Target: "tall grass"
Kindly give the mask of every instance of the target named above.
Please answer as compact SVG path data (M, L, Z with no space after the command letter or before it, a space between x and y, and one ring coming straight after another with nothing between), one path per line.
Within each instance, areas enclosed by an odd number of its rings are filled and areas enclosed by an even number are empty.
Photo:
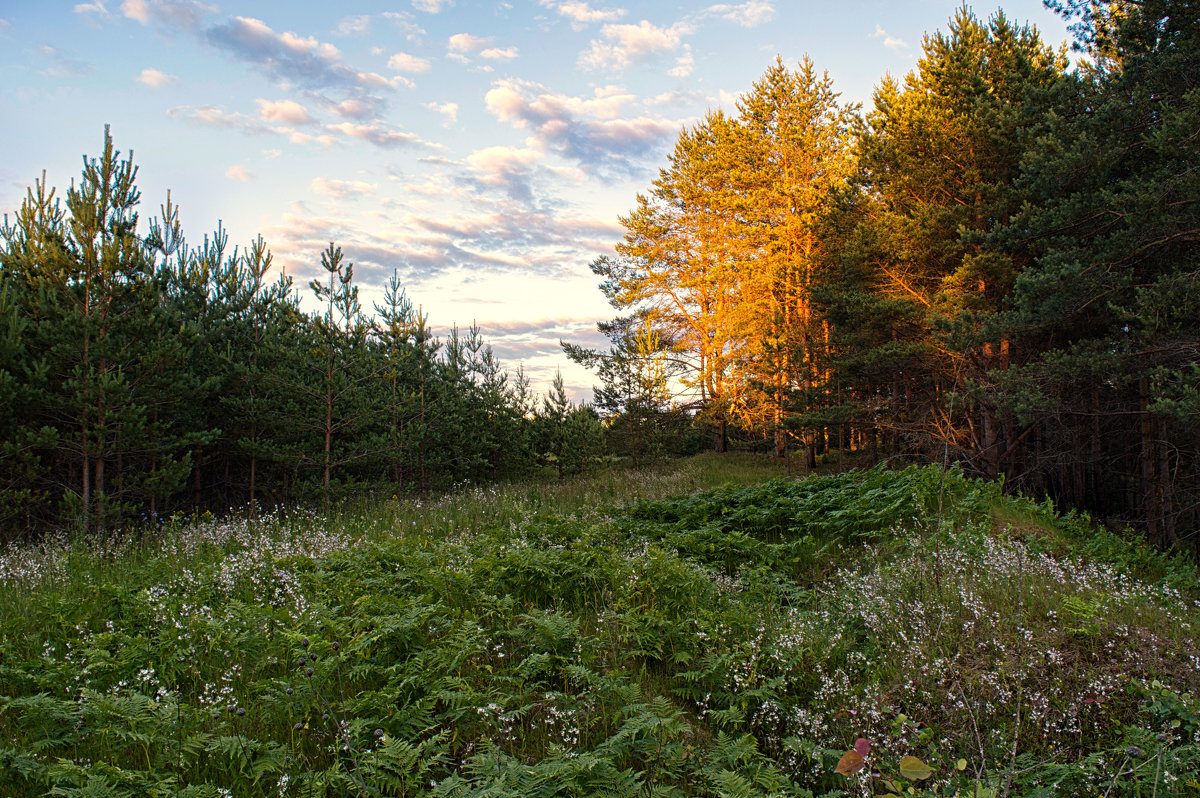
M706 456L652 472L610 471L574 481L462 489L430 500L390 499L345 507L328 519L296 510L247 519L177 519L150 534L9 549L0 565L0 795L226 796L351 795L868 795L893 789L916 795L1188 795L1200 757L1199 578L1192 567L1043 506L1001 496L996 487L932 469L879 470L793 480L764 460Z

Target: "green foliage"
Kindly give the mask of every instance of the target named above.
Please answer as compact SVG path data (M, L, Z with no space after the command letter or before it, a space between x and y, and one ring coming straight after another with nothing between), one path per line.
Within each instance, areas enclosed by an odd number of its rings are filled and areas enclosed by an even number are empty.
M271 282L272 258L261 236L244 247L231 246L221 226L196 247L187 243L171 196L144 230L139 230L137 168L116 150L106 129L101 157L85 160L83 176L61 204L43 181L36 182L12 222L5 218L0 234L0 540L36 534L63 523L95 536L184 513L246 506L249 515L278 504L319 504L325 511L370 484L382 495L429 492L456 484L527 476L535 467L533 401L523 374L510 380L477 328L452 332L445 344L434 337L394 276L371 322L360 307L352 266L333 242L321 255L323 279L310 283L318 310L303 313L287 276ZM565 474L585 473L600 461L600 428L593 414L570 407L555 440Z
M480 489L421 503L397 499L331 519L300 512L257 520L179 520L157 538L96 549L10 550L0 563L0 790L6 795L570 795L815 795L845 789L848 779L878 793L990 795L1031 794L1158 788L1159 795L1187 795L1181 775L1199 760L1194 670L1200 597L1180 561L1143 561L1139 578L1120 570L1132 554L1116 544L1084 554L1084 522L1000 494L998 486L934 468L876 469L797 481L774 478L756 465L707 456L669 474L603 472L586 481ZM862 767L838 767L853 740ZM740 481L691 494L718 478ZM997 506L1013 528L992 526ZM642 496L624 507L603 498Z

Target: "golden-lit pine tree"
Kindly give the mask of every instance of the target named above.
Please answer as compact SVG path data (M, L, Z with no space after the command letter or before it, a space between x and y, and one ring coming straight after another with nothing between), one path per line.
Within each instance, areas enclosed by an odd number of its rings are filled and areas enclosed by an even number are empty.
M735 313L740 269L734 239L741 235L735 213L730 212L731 180L740 170L734 162L739 154L737 125L720 111L709 114L701 123L682 132L666 168L661 170L648 195L638 195L637 208L619 220L627 232L616 248L616 258L600 258L592 270L605 277L603 290L617 309L637 308L648 329L667 343L672 357L687 368L683 382L693 401L713 427L715 449L723 450L730 408L736 404L733 368L736 345Z
M818 229L834 192L844 185L854 166L851 144L855 107L840 105L828 74L819 74L807 56L793 71L779 59L738 103L742 174L738 176L741 198L739 213L742 272L735 320L739 347L738 376L741 420L773 433L776 456L785 456L788 442L787 417L791 411L812 409L823 389L828 329L813 310L812 291L817 275L830 252ZM812 430L803 433L808 459L813 458Z

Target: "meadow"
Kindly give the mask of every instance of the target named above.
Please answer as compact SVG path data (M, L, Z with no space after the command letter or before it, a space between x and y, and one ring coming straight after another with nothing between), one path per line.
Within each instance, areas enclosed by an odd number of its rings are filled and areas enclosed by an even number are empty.
M609 470L571 481L461 488L434 499L361 502L328 516L293 509L249 518L179 517L143 533L14 545L0 555L0 796L760 796L925 795L954 796L1200 796L1200 571L1123 535L937 467L865 470L796 479L755 458L705 455L647 471Z

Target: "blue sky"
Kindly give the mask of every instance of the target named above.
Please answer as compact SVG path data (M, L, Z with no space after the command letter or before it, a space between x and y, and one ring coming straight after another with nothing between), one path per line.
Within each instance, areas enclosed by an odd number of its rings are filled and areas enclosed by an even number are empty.
M649 186L682 128L716 106L729 109L778 56L791 65L808 54L848 101L866 103L884 73L901 77L915 66L924 33L944 28L959 4L952 0L659 2L396 0L201 2L197 0L5 0L0 6L0 113L5 121L0 169L0 211L13 212L42 170L61 193L80 172L82 155L97 155L108 122L117 147L138 163L143 218L156 214L169 188L194 245L222 219L232 243L246 243L260 233L301 290L320 268L320 250L334 240L353 263L363 302L369 309L394 269L438 332L476 321L506 367L523 365L540 392L560 366L575 398L589 398L593 378L564 359L557 340L598 343L594 323L612 315L587 266L620 238L619 218ZM1010 19L1035 24L1053 46L1069 38L1063 23L1034 0L1011 0L1002 6ZM996 6L973 6L981 18L995 13Z

